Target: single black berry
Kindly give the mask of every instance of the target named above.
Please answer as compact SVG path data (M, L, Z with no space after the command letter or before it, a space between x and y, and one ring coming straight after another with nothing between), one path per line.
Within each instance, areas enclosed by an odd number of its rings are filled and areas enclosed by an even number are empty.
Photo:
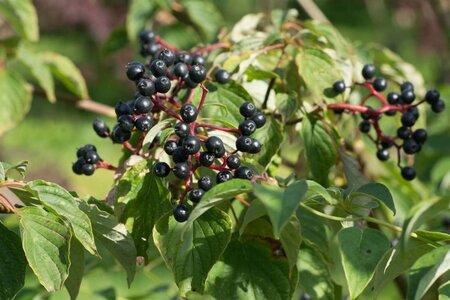
M414 113L410 112L404 112L401 118L401 123L405 126L410 127L414 125L416 121L417 118L415 117Z
M121 115L118 119L118 123L121 128L127 131L131 131L133 129L134 125L134 121L132 116L130 115Z
M86 165L86 161L83 157L79 157L77 161L72 165L72 170L75 174L80 175L84 174L83 173L83 167L85 163Z
M95 166L93 164L89 164L87 163L82 166L82 172L84 175L91 176L95 171Z
M155 92L155 87L153 81L152 81L149 79L141 79L137 84L137 86L139 93L145 96L150 96L154 94Z
M110 135L112 140L116 143L123 143L131 138L131 131L124 129L118 124L116 124L112 130Z
M127 65L127 69L126 72L128 79L134 81L138 80L142 78L145 72L145 68L144 65L138 62L132 62Z
M195 136L187 136L187 137L183 139L182 146L183 148L187 153L192 155L193 154L197 153L200 149L201 145L199 139Z
M438 101L432 104L431 107L433 111L433 112L438 113L442 112L445 108L445 104L442 100L438 100Z
M241 122L240 123L238 128L242 135L250 136L253 132L254 133L257 127L255 122L251 120L245 120Z
M359 125L359 130L363 133L367 133L369 132L371 128L371 124L370 121L366 120L363 120Z
M410 104L414 102L416 96L415 95L414 91L410 89L406 90L401 93L401 99L402 103Z
M154 164L153 169L156 176L161 177L165 177L169 175L170 171L170 167L167 163L163 162L158 162Z
M416 176L416 174L415 169L409 166L408 166L401 168L401 173L402 177L406 180L413 180Z
M373 87L376 91L380 92L385 90L387 87L387 83L386 79L382 77L377 77L373 82Z
M406 111L409 113L413 114L416 119L416 121L419 117L419 111L417 107L411 107Z
M183 79L184 81L184 83L187 88L192 89L196 88L198 85L199 84L195 82L188 76L187 76Z
M190 131L189 125L183 122L179 122L175 125L174 130L176 135L182 138L183 138L189 135L189 131Z
M393 145L394 144L390 141L382 141L381 144L382 148L387 149L391 148Z
M424 129L418 129L413 132L412 137L417 143L422 144L427 140L427 131Z
M189 216L189 212L186 206L182 204L179 204L173 208L173 213L175 220L181 223L186 221L187 220Z
M196 120L198 113L197 107L195 105L188 103L182 106L180 110L180 114L184 122L189 123L193 122Z
M135 122L136 129L137 129L140 131L145 132L149 131L152 126L153 121L151 116L150 115L146 115L137 119Z
M208 151L214 154L215 157L218 158L222 157L225 153L225 149L223 143L223 141L218 137L214 136L210 136L205 142L205 146Z
M85 157L86 153L90 151L97 151L96 147L94 145L90 144L87 144L77 150L77 157Z
M256 112L256 108L254 104L250 102L245 102L240 106L239 110L241 115L248 118L252 117Z
M178 147L176 142L172 140L169 140L165 142L164 146L164 150L168 155L172 155L176 148Z
M399 94L394 92L390 92L387 96L387 100L389 104L394 105L398 104L399 102L400 96Z
M189 199L194 203L198 203L201 199L205 193L206 192L202 189L191 189L189 193Z
M260 152L262 145L257 139L252 139L252 143L249 151L248 152L248 153L255 154Z
M122 115L128 115L132 113L132 111L131 107L127 104L121 101L117 103L115 107L115 112L118 117Z
M213 184L212 179L208 176L202 176L198 181L198 187L203 190L206 191L210 190L212 188Z
M387 161L389 158L389 153L388 149L382 148L378 150L376 154L377 158L382 161Z
M140 41L144 44L147 44L152 43L155 41L156 35L153 31L149 30L145 30L141 32L140 31L139 37Z
M158 58L161 60L168 66L170 66L174 64L175 60L175 54L170 50L168 49L164 49L159 53Z
M437 90L433 89L431 90L429 90L426 92L425 99L427 103L432 104L436 103L439 99L440 98L440 94Z
M200 83L205 80L207 74L206 69L203 65L193 65L189 71L189 77L192 81L196 83Z
M413 154L419 151L420 147L420 145L413 139L405 139L403 145L403 149L406 154Z
M207 151L205 152L201 152L199 158L200 164L207 167L213 164L215 157L213 153Z
M407 81L405 82L403 82L400 87L401 92L403 92L409 90L414 91L414 86L411 82Z
M372 79L375 75L375 70L376 72L375 66L372 64L365 64L362 70L362 75L364 78L364 79L368 80Z
M256 112L251 118L255 123L257 128L260 128L264 126L266 122L266 118L264 113L262 112Z
M97 152L92 150L86 153L84 157L87 163L92 164L97 164L99 162L100 158Z
M176 55L175 63L179 63L192 64L192 55L187 52L181 52L177 54Z
M103 120L96 118L93 123L93 128L97 135L104 138L108 136L110 131L109 127L106 124Z
M166 63L163 60L159 59L155 59L157 60L153 60L150 66L150 69L152 73L155 77L159 77L165 75L166 75L167 67Z
M140 54L143 56L152 55L152 56L159 52L161 47L159 44L155 43L150 43L148 44L143 44L141 45Z
M361 115L362 119L367 120L371 119L373 116L373 115L367 112L362 112ZM369 109L371 110L374 109L370 106L365 106Z
M402 126L397 129L397 135L399 138L404 140L409 138L411 134L411 130L407 127L406 126Z
M251 180L253 176L253 173L251 169L247 167L239 167L235 172L235 177L237 178Z
M336 81L333 85L332 87L334 91L334 92L339 93L340 93L344 92L346 88L345 83L343 80L339 80L341 81Z
M176 163L173 168L173 172L178 178L185 179L188 177L189 177L189 167L187 163L185 162L179 162L181 163Z
M204 57L200 55L194 54L192 57L192 65L205 65L206 61Z
M222 171L218 172L216 176L216 180L217 184L218 184L231 180L233 178L233 174L229 171L227 170Z
M158 77L155 81L155 88L156 92L161 93L166 93L170 90L171 86L171 83L169 79L165 76L160 76L162 77Z
M249 152L252 146L252 138L247 136L241 136L237 138L236 143L236 148L238 151L245 152Z
M230 79L230 75L226 70L222 69L218 69L215 73L215 79L218 83L222 84L226 84Z
M144 114L150 112L153 107L153 103L148 97L144 96L140 96L135 100L133 108L135 114Z
M189 71L187 66L185 63L179 62L173 68L173 73L176 77L180 77L183 78L187 75Z
M228 156L226 161L227 165L230 169L236 169L240 167L240 159L238 155L233 154L229 156Z
M172 158L175 163L179 163L186 162L189 156L189 155L182 147L178 147L173 151Z

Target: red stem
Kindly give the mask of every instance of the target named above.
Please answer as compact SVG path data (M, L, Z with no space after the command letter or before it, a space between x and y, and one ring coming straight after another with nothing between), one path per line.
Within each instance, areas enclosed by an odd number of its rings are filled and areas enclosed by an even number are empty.
M163 47L175 52L176 52L180 51L174 46L170 44L158 36L156 38L156 42L162 46Z
M133 147L129 142L130 141L126 141L122 143L122 146L126 149L133 153L136 153L136 148Z
M186 100L186 103L191 103L194 95L194 89L190 89L189 92L188 96Z
M200 86L202 90L202 94L200 102L198 108L198 112L199 114L203 106L207 93L209 92L207 88L205 87L203 83L201 83Z
M230 48L230 44L229 43L221 42L219 43L213 44L206 46L206 47L195 50L196 55L197 54L201 54L209 52L217 49L226 48Z
M169 115L175 118L180 121L183 121L180 115L176 113L170 109L165 106L164 104L160 103L159 98L157 95L158 100L152 99L152 101L156 108L160 109Z
M363 85L369 90L371 94L377 98L381 103L382 101L383 106L389 106L389 104L385 98L379 93L375 90L370 82L364 82Z
M112 165L105 161L102 160L97 163L97 168L100 168L113 171L116 172L118 171L118 168Z

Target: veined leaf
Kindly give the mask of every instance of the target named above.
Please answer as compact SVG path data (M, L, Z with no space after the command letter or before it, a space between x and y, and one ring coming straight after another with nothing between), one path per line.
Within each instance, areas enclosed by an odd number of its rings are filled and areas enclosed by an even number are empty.
M69 275L64 283L65 286L71 298L71 300L75 300L77 298L84 273L84 267L85 263L84 258L84 248L81 243L77 240L72 238L70 241L70 246L69 250L70 254L70 262Z
M383 204L391 210L395 216L396 211L394 202L391 194L387 187L382 184L376 183L371 183L364 185L359 188L355 191L350 193L350 196L365 196L370 198L378 202Z

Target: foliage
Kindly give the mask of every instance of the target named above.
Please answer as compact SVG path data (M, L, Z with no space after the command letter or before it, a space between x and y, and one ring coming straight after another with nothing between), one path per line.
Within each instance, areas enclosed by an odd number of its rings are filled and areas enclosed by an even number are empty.
M151 297L162 290L166 298L179 296L185 299L290 299L309 296L315 299L376 298L392 286L409 299L449 297L449 220L442 226L435 221L449 211L450 199L443 190L423 186L418 179L411 182L403 181L393 163L365 173L359 163L374 152L369 146L361 153L354 144L360 134L353 117L333 114L328 107L347 101L353 105L364 96L358 89L335 95L329 90L335 81L361 82L361 66L369 61L379 65L392 85L399 84L410 77L421 100L425 95L424 80L415 68L382 46L356 46L346 40L332 25L311 20L300 22L296 10L244 16L233 28L221 33L217 44L225 46L208 49L208 63L213 69L224 68L232 74L232 81L224 86L210 80L204 84L209 89L201 119L236 130L240 120L239 107L244 101L252 102L265 113L268 122L255 135L264 145L257 155L243 154L242 164L251 168L256 175L252 180L234 179L215 186L206 192L198 204L189 203L190 215L185 223L176 222L171 211L188 187L173 176L161 178L154 175L153 166L156 160L170 162L160 146L172 135L172 123L165 111L158 114L159 121L140 141L134 136L126 146L118 168L102 161L100 167L116 171L114 186L105 201L77 195L56 184L41 180L23 181L28 162L12 164L0 161L0 212L16 215L19 225L18 230L0 219L0 299L12 299L23 287L27 264L41 285L50 293L66 287L71 299L82 298L82 279L86 281L100 257L112 266L114 258L126 272L127 284L141 287L139 272L147 272L163 261L167 267L160 277L152 274L152 288L142 288L142 294L123 296L130 299ZM79 99L88 99L86 84L78 69L68 58L56 53L35 51L39 36L36 13L30 1L0 1L0 10L15 34L2 42L0 80L3 125L0 134L16 125L27 114L32 97L32 83L40 87L50 101L55 101L55 78ZM140 31L149 26L160 11L171 12L179 22L160 29L161 42L189 48L201 41L215 40L223 21L217 8L210 1L188 0L181 2L132 0L125 28L117 28L105 44L104 51L112 54L130 41L135 45ZM201 87L192 93L192 102L197 105L204 100ZM215 130L230 149L234 144L233 136ZM103 295L105 299L115 298L115 290L101 291L83 297ZM194 177L214 174L212 170L201 170ZM186 43L186 33L192 33L192 39ZM174 282L178 288L175 293L171 290ZM180 98L185 102L187 95L181 94ZM176 30L182 23L184 30Z

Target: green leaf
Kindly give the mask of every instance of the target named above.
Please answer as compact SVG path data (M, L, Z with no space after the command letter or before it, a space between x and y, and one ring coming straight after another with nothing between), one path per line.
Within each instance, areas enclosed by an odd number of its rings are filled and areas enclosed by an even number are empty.
M250 181L241 179L232 179L232 180L216 185L210 190L205 193L200 202L194 208L190 214L189 218L187 222L188 224L194 221L207 211L212 208L220 204L225 201L229 200L240 194L249 192L251 189L251 185Z
M306 159L312 175L321 185L328 185L328 174L331 167L336 163L337 157L336 143L330 135L320 120L310 117L303 119L302 135L305 145Z
M96 255L97 251L94 240L91 223L87 215L78 208L78 203L72 195L57 184L47 182L40 180L30 181L26 186L26 190L37 196L44 206L65 219L72 227L74 235L91 254Z
M0 12L6 19L13 29L22 37L27 40L32 41L36 41L39 39L39 35L38 20L36 11L31 0L23 0L19 1L15 0L4 0L0 2Z
M196 0L184 0L183 4L190 19L205 40L211 41L216 37L219 27L224 22L218 10L215 6L213 2L208 1Z
M191 223L187 224L177 222L171 214L168 214L159 220L154 230L154 241L165 261L174 274L176 282L180 290L180 296L184 297L187 292L192 291L202 292L204 288L204 284L207 274L222 254L230 240L231 236L231 219L227 214L217 209L211 209Z
M119 27L115 29L111 32L111 33L107 39L103 44L101 48L101 51L103 55L107 56L112 54L127 46L128 42L128 38L126 28L124 27Z
M335 81L340 80L342 76L335 64L334 59L322 50L310 48L303 48L296 56L295 61L298 67L298 72L306 84L307 88L306 95L304 95L304 99L310 103L322 101L324 97L333 102L334 102L333 98L325 97L327 96L323 93L332 86Z
M287 258L291 269L296 265L301 243L302 242L301 229L300 223L297 217L295 215L291 217L282 230L280 234L280 241L282 245Z
M65 286L72 300L74 300L77 298L84 273L84 262L85 264L84 255L84 249L82 245L79 241L75 239L70 239L70 262L69 275L64 283Z
M6 177L6 173L2 162L0 162L0 182L5 181Z
M217 299L269 299L273 300L282 299L290 299L291 283L289 272L289 264L285 258L274 256L268 244L264 244L260 241L255 239L242 239L238 240L232 240L229 244L220 261L216 263L208 275L206 283L206 292Z
M41 53L41 56L44 61L49 67L54 77L58 79L67 89L69 91L81 99L88 99L89 96L86 83L80 71L76 65L67 57L54 52L48 52Z
M87 214L91 221L95 238L97 242L101 243L122 266L126 270L128 285L130 285L134 278L136 271L136 258L137 254L133 239L123 224L117 222L116 218L112 215L100 209L94 205L89 205L84 202L80 202L80 208Z
M239 234L242 235L245 231L246 227L252 222L257 219L268 214L267 213L265 206L257 199L253 201L252 201L250 205L247 209L245 213L244 218L241 225L239 230Z
M301 228L301 233L303 242L315 248L320 251L327 252L328 248L328 242L326 234L326 224L320 219L315 215L308 210L301 207L299 207L297 211L297 216L302 225Z
M56 101L55 92L55 87L53 78L49 68L41 58L39 54L34 52L24 45L21 45L17 50L16 55L17 59L24 65L25 65L29 72L43 90L44 90L49 101L53 103Z
M378 202L383 204L390 209L395 216L396 211L394 202L391 194L389 190L385 185L378 183L369 183L358 188L355 192L351 192L349 196L366 196Z
M350 294L351 299L354 299L360 295L368 284L374 275L376 267L378 263L389 248L390 244L388 239L378 230L367 228L363 230L353 227L349 227L341 230L338 234L338 238L341 254L341 258Z
M297 209L307 189L307 183L303 180L301 181L297 181L284 188L276 186L263 184L255 184L253 191L255 195L262 203L265 207L273 226L273 232L275 237L278 239L283 228Z
M299 253L297 263L297 267L299 274L299 284L302 289L311 296L312 299L334 299L333 294L333 285L330 272L325 258L321 253L310 247L302 246Z
M13 299L15 295L24 285L25 277L26 259L22 247L20 238L13 232L9 230L0 222L0 299L6 300Z
M336 204L337 202L330 194L327 189L326 189L321 185L316 182L311 180L307 180L306 182L308 187L308 189L304 197L305 201L310 200L318 200L323 199L329 204Z
M151 242L151 235L153 227L159 218L168 212L172 210L172 206L170 202L171 196L170 192L163 184L162 180L151 172L142 177L138 177L136 180L141 183L134 182L136 189L133 190L135 196L125 205L123 213L120 218L121 222L125 224L131 233L134 240L137 251L137 255L146 257L146 252ZM152 165L153 161L149 161L148 166ZM147 171L150 169L147 166Z
M143 184L144 178L151 168L152 161L141 160L131 166L123 175L119 180L117 187L117 191L114 196L116 205L115 207L116 213L119 217L121 215L125 205L130 201L136 198Z
M144 149L148 149L149 145L152 143L155 138L161 131L167 127L170 127L170 124L173 123L173 120L169 119L164 120L160 121L149 130L144 139L143 144Z
M157 1L139 0L131 0L130 3L126 20L126 30L128 35L129 41L136 42L139 34L145 27L145 25L150 18L156 10L158 3Z
M445 282L447 283L442 284L439 288L439 300L450 300L450 281Z
M32 96L31 94L31 90L24 80L19 76L14 73L7 72L6 70L0 70L0 108L1 106L0 115L0 120L2 120L2 124L0 127L0 135L14 127L17 123L21 121L28 112L30 108Z
M408 296L407 299L413 299L415 300L422 299L428 290L434 283L439 278L450 269L450 247L449 245L437 248L421 257L414 263L409 272Z
M247 77L247 81L258 80L265 80L274 78L278 78L279 76L278 74L274 72L261 69L259 69L251 65L245 70L245 73ZM288 94L283 94L286 95Z
M251 137L258 139L262 145L261 151L255 156L255 158L259 164L267 168L274 157L281 147L284 138L283 129L281 125L276 119L268 118L267 122L263 127L258 129Z
M5 162L0 162L1 166L2 164L3 172L3 176L6 178L8 178L11 172L14 171L18 172L21 177L21 179L23 179L28 166L28 161L24 160L23 161L19 161L19 162L14 164L10 164ZM1 174L0 176L1 178Z
M276 96L276 105L277 109L281 115L282 117L283 122L285 122L296 112L298 108L298 104L296 96L294 95L283 93L277 93Z
M62 219L51 213L46 211L41 208L28 206L17 210L17 213L20 219L20 226L21 230L23 247L26 257L31 268L38 278L39 282L45 287L47 291L55 291L61 289L68 276L69 268L69 245L71 237L70 228L66 225Z
M363 173L362 173L360 165L356 159L343 151L339 151L339 159L342 161L344 169L344 173L347 180L347 189L351 191L355 190L364 185L369 183L369 181Z

